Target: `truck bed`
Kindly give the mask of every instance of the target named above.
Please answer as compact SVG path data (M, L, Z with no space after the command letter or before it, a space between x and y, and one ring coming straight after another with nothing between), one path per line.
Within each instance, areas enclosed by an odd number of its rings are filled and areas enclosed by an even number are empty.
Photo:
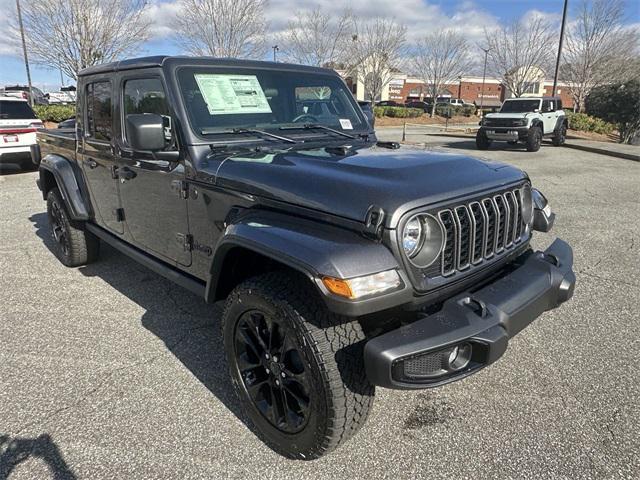
M76 137L76 133L74 129L46 129L37 131L37 142L40 147L41 155L43 157L50 154L54 154L66 157L71 160L75 160L76 156L76 148L77 144Z

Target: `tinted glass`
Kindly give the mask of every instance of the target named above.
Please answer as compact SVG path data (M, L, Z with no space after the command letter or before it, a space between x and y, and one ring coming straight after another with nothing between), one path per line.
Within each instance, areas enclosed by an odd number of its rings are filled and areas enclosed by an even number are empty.
M87 85L87 134L95 139L105 141L110 141L112 137L112 111L111 86L110 82L97 82Z
M502 113L517 113L532 112L540 107L540 100L511 100L509 101L505 101L500 111Z
M124 85L124 94L123 96L125 117L130 114L155 114L163 116L165 127L165 135L168 141L172 136L172 122L169 114L169 110L164 88L159 78L150 78L148 79L135 79L126 81Z
M306 124L319 124L347 132L360 130L368 128L351 94L339 77L312 73L243 69L240 73L217 68L184 68L177 74L183 98L192 126L198 134L205 135L223 132L233 128L256 128L277 131L281 127L302 126Z
M0 119L10 119L8 120L17 119L36 119L37 117L27 102L21 101L0 101Z

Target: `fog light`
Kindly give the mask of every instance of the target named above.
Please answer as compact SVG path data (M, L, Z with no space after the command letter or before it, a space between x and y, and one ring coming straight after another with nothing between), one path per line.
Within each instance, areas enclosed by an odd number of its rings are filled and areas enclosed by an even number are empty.
M450 371L457 371L465 368L469 363L471 359L472 347L470 343L464 343L454 347L450 352L447 358L447 363L446 368Z

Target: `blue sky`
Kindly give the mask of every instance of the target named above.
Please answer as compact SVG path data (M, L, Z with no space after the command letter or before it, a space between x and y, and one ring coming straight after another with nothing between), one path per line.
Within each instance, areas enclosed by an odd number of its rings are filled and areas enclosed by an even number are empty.
M302 10L319 5L324 8L334 10L341 5L348 6L358 17L372 17L378 15L395 18L408 26L410 38L416 38L434 28L457 28L472 40L479 40L484 29L518 18L533 11L549 17L552 21L559 21L562 12L563 0L413 0L351 0L347 1L329 0L269 0L266 15L270 25L270 33L274 38L284 27L289 16L295 9ZM179 9L178 0L150 0L149 18L153 22L152 39L141 47L137 55L162 54L182 54L171 39L171 17ZM21 51L18 46L0 43L0 85L15 83L26 83L26 76ZM32 63L32 78L35 85L48 90L56 90L60 84L60 72ZM640 25L640 0L627 0L627 23ZM15 6L15 0L0 0L0 12L11 12ZM8 15L0 18L0 31L5 30L9 22ZM569 0L570 10L582 0Z

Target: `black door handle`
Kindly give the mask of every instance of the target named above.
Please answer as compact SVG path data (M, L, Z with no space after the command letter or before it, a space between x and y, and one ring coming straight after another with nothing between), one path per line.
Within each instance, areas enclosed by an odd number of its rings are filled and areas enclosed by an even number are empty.
M83 163L85 165L91 169L93 169L97 167L98 165L98 163L92 160L84 160Z
M122 179L123 180L130 180L136 177L137 176L136 172L132 170L127 167L121 167L118 171L118 177Z

